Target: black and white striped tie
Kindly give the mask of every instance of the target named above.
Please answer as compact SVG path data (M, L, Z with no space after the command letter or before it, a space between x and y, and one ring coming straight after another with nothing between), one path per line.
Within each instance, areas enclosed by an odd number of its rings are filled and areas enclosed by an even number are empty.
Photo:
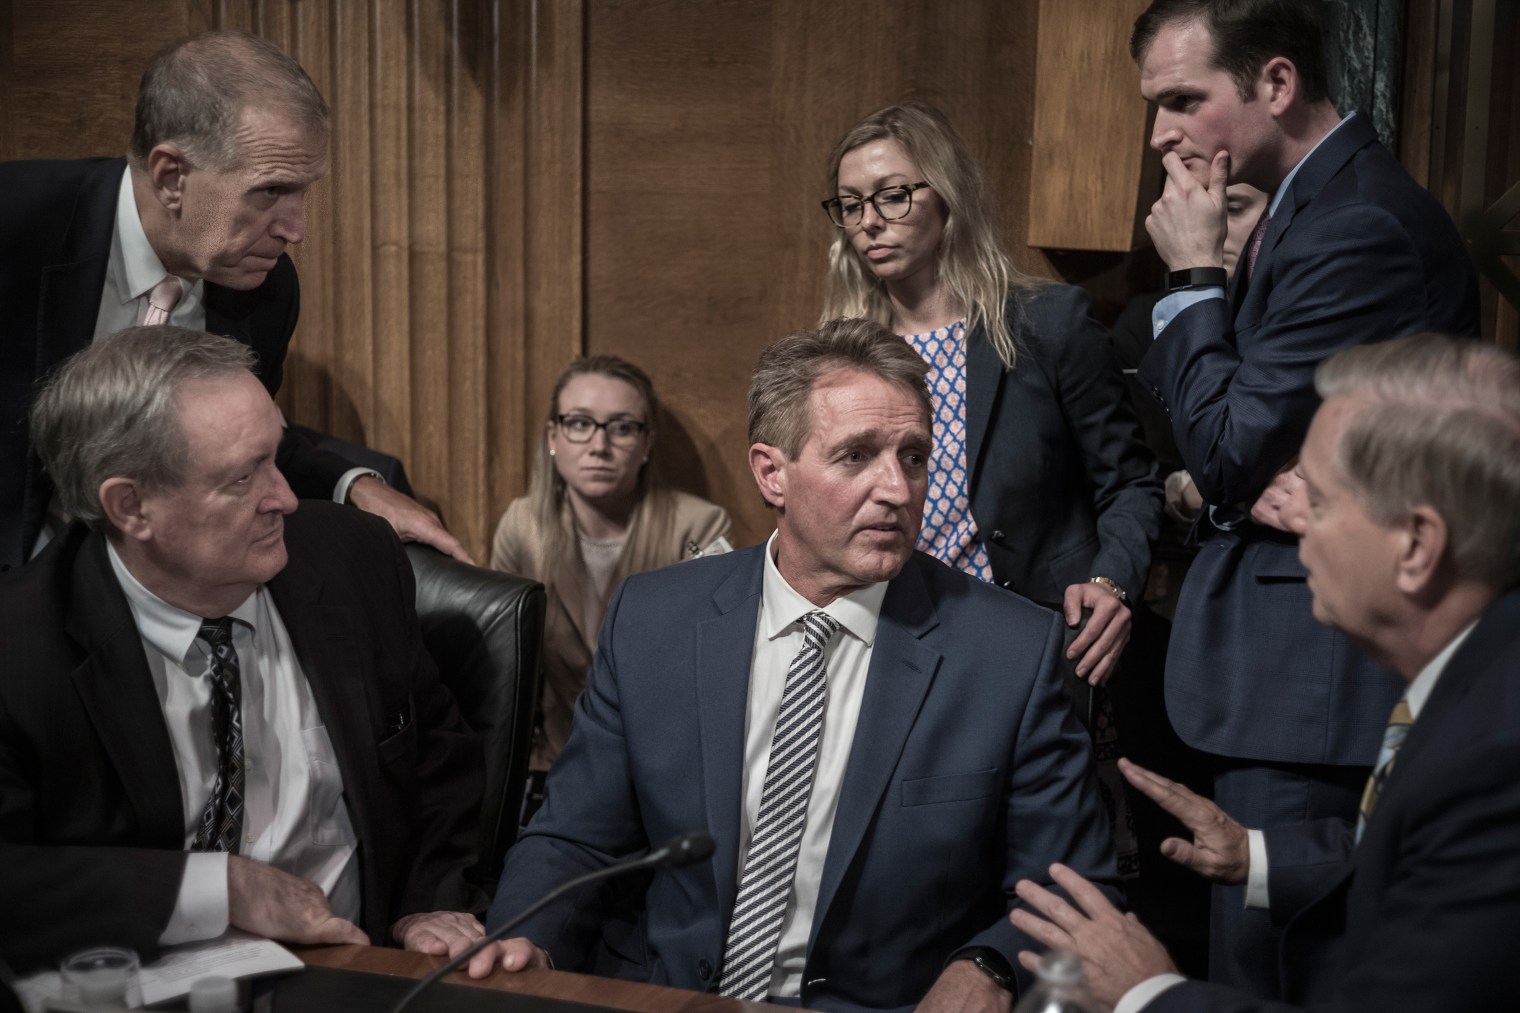
M839 627L839 622L820 610L803 616L804 646L789 668L773 737L760 807L729 928L720 991L724 996L763 1002L768 992L785 909L795 873L815 769L827 693L824 649Z
M217 773L215 783L206 804L192 850L238 853L242 831L244 770L239 661L232 640L232 619L224 617L205 620L197 638L209 647L209 669L212 691L213 736L217 755Z

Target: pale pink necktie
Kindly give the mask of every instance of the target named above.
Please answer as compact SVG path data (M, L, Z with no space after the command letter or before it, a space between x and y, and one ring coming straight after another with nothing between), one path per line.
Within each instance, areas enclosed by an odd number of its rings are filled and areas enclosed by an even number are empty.
M170 315L182 296L182 287L178 278L172 275L168 275L150 290L140 312L140 323L145 326L160 325L168 322Z

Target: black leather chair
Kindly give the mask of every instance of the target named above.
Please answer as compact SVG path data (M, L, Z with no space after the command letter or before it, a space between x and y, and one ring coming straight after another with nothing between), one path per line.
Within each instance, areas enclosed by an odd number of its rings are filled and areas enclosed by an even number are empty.
M467 722L482 737L487 765L477 862L467 876L492 895L506 852L517 836L542 670L542 651L546 598L542 584L531 580L463 564L427 546L410 542L406 548L416 576L418 614L425 644Z

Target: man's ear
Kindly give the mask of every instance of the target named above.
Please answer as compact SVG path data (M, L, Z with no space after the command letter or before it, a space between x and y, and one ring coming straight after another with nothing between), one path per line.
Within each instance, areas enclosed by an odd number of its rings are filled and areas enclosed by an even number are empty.
M1278 56L1267 61L1263 66L1257 81L1258 98L1266 101L1269 111L1275 116L1280 116L1292 105L1299 92L1300 82L1296 65L1286 57Z
M749 448L749 461L753 476L762 496L771 507L781 509L785 507L786 474L786 456L779 447L756 442Z
M1445 562L1449 543L1449 532L1443 517L1430 505L1422 505L1414 508L1401 523L1398 538L1399 553L1396 563L1395 581L1400 591L1409 596L1421 596L1432 588Z
M98 495L103 512L113 528L125 537L141 541L151 536L151 524L136 482L128 478L117 476L106 479L99 488Z
M184 179L190 167L183 153L175 144L159 143L147 154L146 167L150 186L155 198L168 210L176 212L182 207Z

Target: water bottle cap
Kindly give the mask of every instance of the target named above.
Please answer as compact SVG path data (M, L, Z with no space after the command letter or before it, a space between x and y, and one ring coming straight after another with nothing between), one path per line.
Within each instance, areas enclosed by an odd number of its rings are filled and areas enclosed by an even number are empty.
M238 1013L239 1007L238 981L225 976L211 975L198 978L192 983L189 994L189 1008L192 1013Z
M1037 976L1043 982L1066 984L1079 982L1082 978L1082 963L1079 955L1067 950L1052 950L1045 955L1038 968Z

